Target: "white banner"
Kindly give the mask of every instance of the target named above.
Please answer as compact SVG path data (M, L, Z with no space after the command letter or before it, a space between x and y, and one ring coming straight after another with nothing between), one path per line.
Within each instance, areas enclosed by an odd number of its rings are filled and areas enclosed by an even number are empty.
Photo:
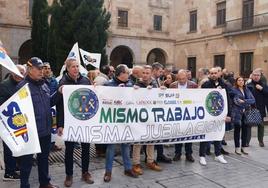
M15 157L24 155L37 153L41 152L37 130L32 101L30 91L27 84L23 87L4 103L0 108L0 136L10 149Z
M227 103L225 90L213 89L170 89L162 90L158 88L149 89L143 88L137 89L120 87L90 86L71 86L67 85L63 87L64 105L64 113L65 119L63 139L69 141L73 141L95 143L127 143L140 142L161 143L194 142L218 140L222 140L225 130L225 118L227 114Z
M100 68L101 54L99 53L90 53L80 48L80 51L82 59L85 65L88 65L89 64L93 66L98 69Z

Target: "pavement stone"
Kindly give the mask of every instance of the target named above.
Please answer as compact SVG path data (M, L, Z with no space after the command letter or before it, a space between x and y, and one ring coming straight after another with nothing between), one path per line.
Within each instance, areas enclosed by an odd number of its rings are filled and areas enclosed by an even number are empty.
M207 166L201 166L199 163L199 159L198 154L199 144L194 144L193 147L195 163L186 162L184 155L180 161L169 164L160 163L164 170L160 172L155 172L144 168L144 174L136 179L126 177L123 173L124 169L122 165L122 161L120 156L115 157L112 179L110 183L103 183L104 165L104 158L92 158L90 165L90 172L91 172L95 182L93 185L88 185L81 181L81 170L78 164L74 164L74 179L73 188L155 188L178 188L182 187L199 188L228 188L242 188L252 187L261 188L268 188L268 130L266 130L264 140L266 147L262 148L258 146L258 142L256 138L256 128L253 128L252 133L253 138L248 149L249 155L245 155L239 156L234 153L233 132L226 133L226 138L228 145L224 146L225 150L229 151L230 155L225 157L229 164L221 164L213 160L215 155L207 156ZM52 178L52 182L62 187L65 176L64 164L60 163L55 163L50 166L50 174ZM33 167L30 179L31 187L35 188L39 186L38 181L37 168ZM19 188L19 182L4 182L0 180L0 188ZM173 157L174 153L174 146L165 147L164 151L168 156ZM0 178L4 173L3 168L0 172ZM145 165L142 161L142 165L145 166ZM0 153L0 158L2 157Z

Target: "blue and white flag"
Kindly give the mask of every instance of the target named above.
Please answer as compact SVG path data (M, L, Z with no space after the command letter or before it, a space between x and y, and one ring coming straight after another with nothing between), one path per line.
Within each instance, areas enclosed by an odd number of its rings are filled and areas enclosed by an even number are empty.
M79 64L79 69L80 73L84 76L87 76L88 71L81 65L80 56L79 51L78 42L76 42L69 53L67 58L65 59L71 58L75 58L76 60ZM58 82L62 77L64 70L66 70L66 65L64 64L61 69L60 74L56 79L57 79Z
M0 135L1 139L5 142L12 152L14 157L37 153L41 152L37 130L34 112L31 95L28 85L28 83L5 102L0 108Z
M7 54L5 49L1 46L0 47L0 64L6 68L10 71L14 73L22 78L23 78L23 76L18 69L15 64Z

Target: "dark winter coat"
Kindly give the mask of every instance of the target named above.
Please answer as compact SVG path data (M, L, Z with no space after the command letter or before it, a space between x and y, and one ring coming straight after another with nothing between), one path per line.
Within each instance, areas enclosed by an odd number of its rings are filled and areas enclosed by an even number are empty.
M85 77L80 74L79 78L76 80L72 79L68 74L69 73L65 73L59 83L59 87L63 85L90 85L90 83L89 79ZM58 101L56 106L57 110L57 127L64 127L64 110L63 95L60 93L58 93Z
M44 78L45 82L48 86L50 90L50 95L51 95L55 92L56 92L58 87L58 83L55 77L52 77L48 78Z
M230 118L231 116L231 107L232 105L230 96L232 89L222 80L224 79L217 79L218 83L216 86L216 82L214 80L210 79L208 80L201 85L201 88L216 88L220 89L218 88L224 89L226 90L227 100L228 108L228 112L227 114Z
M240 89L235 87L233 89L234 99L233 97L232 115L232 121L234 124L238 124L240 125L243 123L241 122L244 111L250 107L251 105L255 104L255 99L250 90L246 87L244 89L244 96ZM240 99L246 102L243 103L240 103L239 100Z
M17 86L17 90L24 86L27 82L31 93L32 100L35 116L36 123L38 134L39 137L43 137L47 136L51 134L51 124L52 120L51 111L51 105L50 95L50 91L47 85L43 80L36 81L32 79L28 76L26 76L26 78L20 82Z
M116 87L121 84L122 84L126 87L131 87L134 85L129 80L125 82L123 82L115 77L113 77L113 78L105 83L104 82L104 86L109 86Z
M265 85L261 82L256 82L252 80L249 84L247 84L248 89L251 91L256 101L256 104L257 108L260 112L263 118L264 117L266 116L265 105L265 98L267 98L268 96L268 89L267 85ZM256 90L256 85L258 84L260 85L264 88L261 91L257 89Z
M139 81L134 85L136 85L142 88L148 88L146 87L151 86L153 88L157 88L158 87L156 83L152 81L150 83L146 83L141 80Z
M19 84L12 78L11 74L7 79L3 80L0 84L0 105L1 105L6 101L17 91L16 86Z

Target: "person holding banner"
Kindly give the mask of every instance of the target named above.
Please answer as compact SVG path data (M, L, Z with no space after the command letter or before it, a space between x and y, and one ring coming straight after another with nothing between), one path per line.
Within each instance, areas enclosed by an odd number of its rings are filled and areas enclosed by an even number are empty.
M211 68L209 72L209 80L205 82L201 85L201 88L210 88L225 89L226 91L227 98L228 102L228 113L226 118L226 122L230 121L230 104L228 91L229 91L227 87L228 87L223 81L220 77L218 70L215 66L214 68ZM221 146L221 141L214 141L215 159L215 160L220 162L221 163L226 164L227 162L221 153L222 145ZM207 149L209 143L207 142L201 142L200 145L199 151L200 161L199 161L201 165L207 165L205 157Z
M20 175L15 171L16 169L16 159L12 156L12 152L11 151L5 143L3 141L3 153L5 168L5 173L3 179L5 181L19 180L20 179ZM16 88L18 84L23 78L20 77L14 73L11 73L8 78L2 81L0 85L0 91L1 89L0 98L0 105L1 105L7 100L16 92ZM22 75L25 75L26 71L25 67L21 65L16 65L16 66Z
M40 145L41 149L41 153L37 153L37 158L38 172L40 187L38 188L58 188L58 186L50 184L49 169L48 158L50 150L51 134L51 114L50 107L50 91L48 87L45 83L43 79L43 64L42 60L36 57L32 57L27 63L27 75L23 81L18 84L17 89L19 89L28 83L31 94L34 112ZM20 156L20 164L21 188L30 188L29 179L30 174L32 166L33 158L33 154L28 155Z
M79 64L75 58L72 57L67 59L65 62L66 68L66 70L62 78L59 83L59 87L66 85L90 85L90 83L88 79L80 74L79 69ZM71 142L65 141L65 168L66 178L63 184L67 187L71 187L73 182L73 158L74 148L76 143L75 142ZM92 178L90 173L88 172L89 164L89 154L90 144L88 143L81 143L82 151L81 162L82 160L82 171L81 180L89 184L93 184L94 182ZM64 125L64 114L63 97L61 93L59 101L56 106L58 112L57 117L58 135L62 137Z
M185 70L180 70L177 75L177 79L178 81L173 82L170 86L170 88L176 88L180 90L181 89L198 88L198 85L192 81L188 80L187 77L187 71ZM186 160L190 162L194 162L195 161L193 157L192 156L193 151L192 150L192 143L185 143L184 146L185 146ZM182 149L183 144L175 144L175 155L173 159L174 161L178 161L181 159Z
M147 88L149 89L153 88L157 88L157 85L152 82L152 67L149 65L145 65L142 69L142 80L138 81L137 82L134 86L134 88L138 89L139 87L143 88ZM147 158L146 163L146 167L152 170L157 171L161 171L162 169L154 160L154 145L146 145L146 154ZM140 157L141 145L139 144L134 144L133 147L133 171L138 174L141 175L143 174L143 171L140 164Z
M119 64L116 68L114 77L109 81L104 84L104 86L121 87L131 87L133 86L131 82L129 80L129 70L127 66L122 64ZM132 166L130 158L130 146L131 145L122 143L121 146L121 152L123 160L125 170L124 173L125 175L131 177L136 178L139 176L132 170ZM105 169L106 169L104 176L104 182L110 182L111 180L112 170L114 157L115 149L115 144L107 144L106 155Z
M153 81L157 86L159 89L162 85L160 79L160 78L163 74L163 65L157 62L156 62L152 64L152 75ZM156 157L157 162L169 163L173 163L172 162L171 158L170 158L165 155L164 154L164 148L162 144L160 145L155 145L155 147L157 151L157 159Z

